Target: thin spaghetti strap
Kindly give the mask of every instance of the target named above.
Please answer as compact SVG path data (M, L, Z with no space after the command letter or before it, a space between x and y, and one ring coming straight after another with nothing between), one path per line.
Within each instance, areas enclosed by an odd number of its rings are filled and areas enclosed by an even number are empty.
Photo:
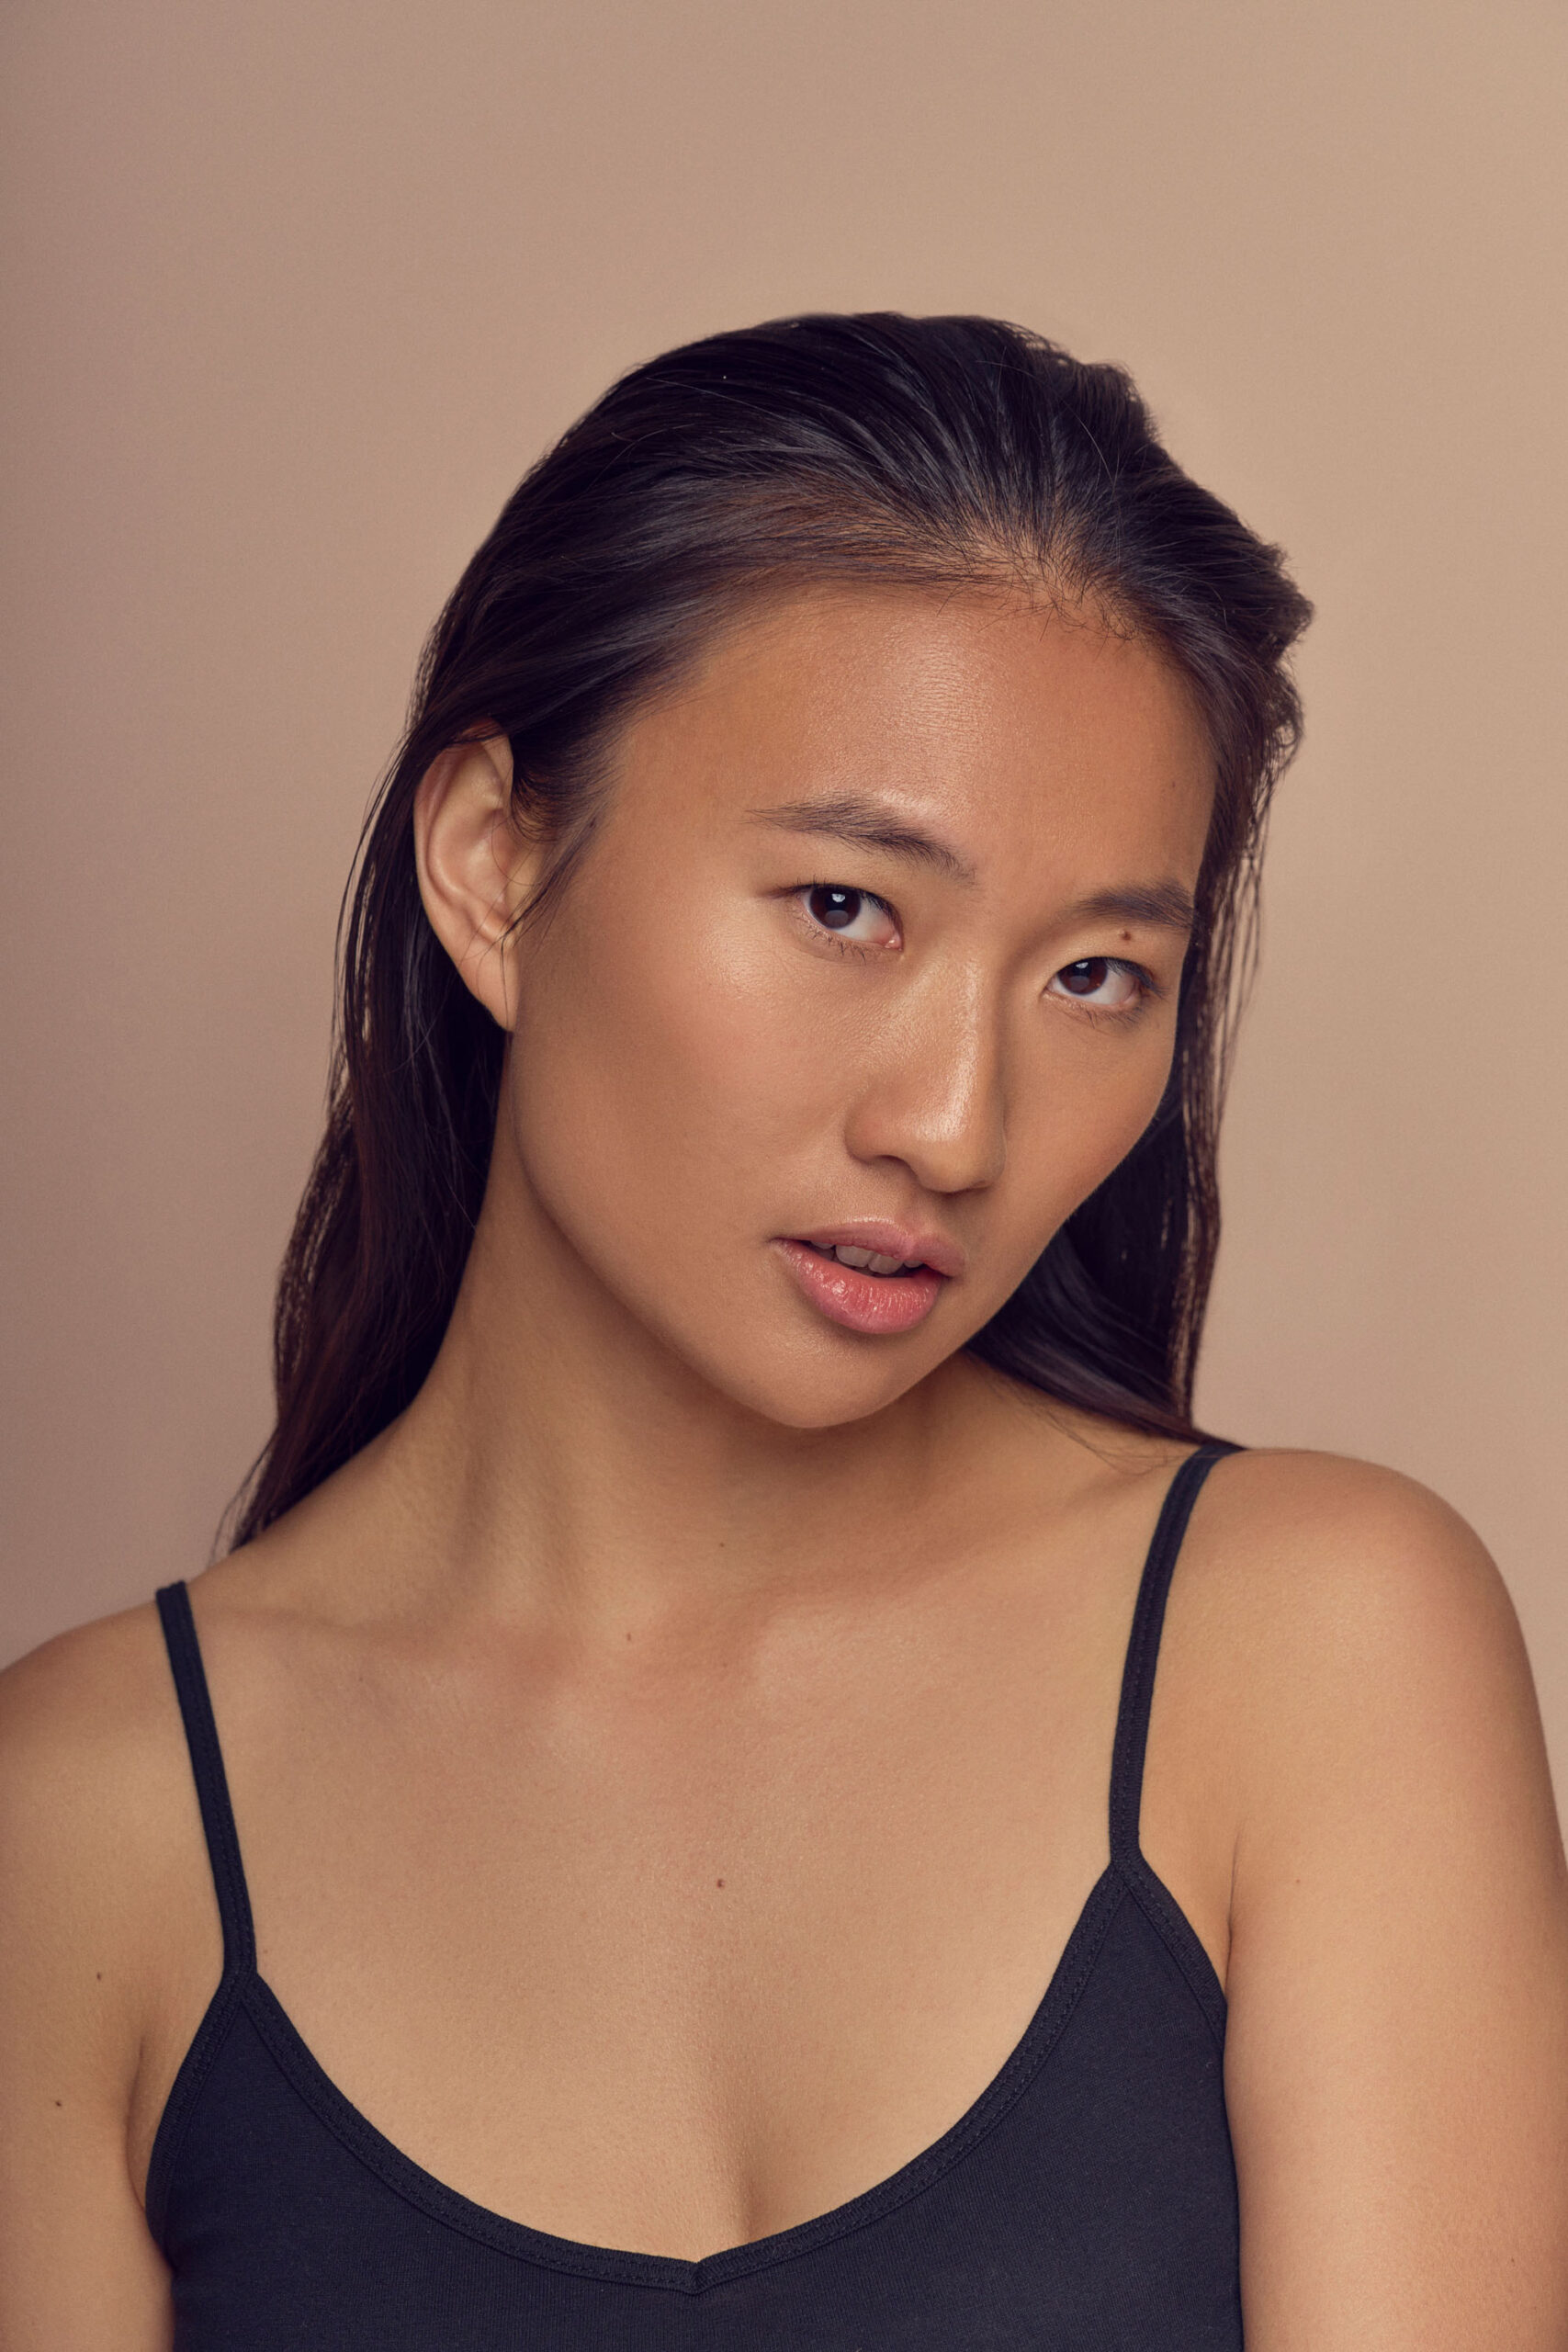
M1206 1442L1182 1464L1170 1484L1153 1536L1142 1577L1126 1657L1113 1748L1110 1812L1111 1859L1133 1858L1138 1851L1142 1784L1157 1657L1171 1577L1196 1498L1216 1461L1240 1449L1225 1441Z
M186 1585L179 1581L158 1590L155 1596L186 1738L222 1927L225 1976L254 1972L255 1951L252 1914L220 1745Z

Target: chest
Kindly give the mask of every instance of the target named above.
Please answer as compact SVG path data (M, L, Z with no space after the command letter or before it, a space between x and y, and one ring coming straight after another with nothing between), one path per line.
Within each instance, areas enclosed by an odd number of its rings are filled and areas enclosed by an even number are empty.
M1070 1626L1044 1611L797 1625L779 1639L604 1662L594 1673L525 1655L440 1668L389 1659L352 1679L297 1669L288 1702L235 1704L226 1739L264 1977L333 2084L400 2150L477 2204L566 2238L687 2258L790 2227L860 2194L940 2137L972 2104L1023 2036L1106 1859L1105 1810L1125 1609L1083 1605Z

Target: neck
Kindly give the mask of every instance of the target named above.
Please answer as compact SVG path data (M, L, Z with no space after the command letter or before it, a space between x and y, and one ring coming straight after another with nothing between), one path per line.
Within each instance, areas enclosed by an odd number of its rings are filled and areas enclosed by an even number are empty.
M546 1609L590 1632L764 1606L850 1579L877 1584L920 1574L963 1536L962 1492L973 1493L988 1449L1017 1436L1017 1402L998 1397L998 1378L961 1354L868 1419L819 1430L785 1428L719 1392L644 1325L593 1275L533 1199L510 1153L500 1150L457 1305L435 1366L416 1401L376 1449L399 1529L418 1531L418 1577L439 1581L445 1603L507 1615ZM1083 1463L1082 1448L1041 1416L1041 1447Z

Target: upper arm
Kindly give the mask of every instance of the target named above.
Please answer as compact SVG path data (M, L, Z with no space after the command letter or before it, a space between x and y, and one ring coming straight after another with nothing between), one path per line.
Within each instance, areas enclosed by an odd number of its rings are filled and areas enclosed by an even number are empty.
M0 2352L165 2352L172 2336L167 2271L150 2237L128 2160L127 2124L141 2047L146 1990L142 1969L150 1858L139 1827L164 1765L163 1739L143 1737L135 1692L149 1680L147 1629L117 1620L50 1645L0 1677Z
M1529 1666L1502 1581L1471 1531L1426 1491L1358 1464L1275 1457L1234 1471L1219 1544L1245 1542L1258 1566L1242 1614L1247 1667L1236 1704L1237 1826L1228 1996L1227 2090L1240 2180L1247 2346L1263 2352L1562 2352L1568 2340L1568 1887Z

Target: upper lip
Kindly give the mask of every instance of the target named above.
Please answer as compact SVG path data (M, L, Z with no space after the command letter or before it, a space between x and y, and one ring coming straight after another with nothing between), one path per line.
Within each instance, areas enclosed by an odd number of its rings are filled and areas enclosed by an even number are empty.
M899 1259L907 1264L922 1263L948 1278L956 1278L964 1272L964 1251L948 1237L931 1229L911 1227L875 1218L853 1218L839 1223L814 1227L787 1236L825 1250L842 1245Z

